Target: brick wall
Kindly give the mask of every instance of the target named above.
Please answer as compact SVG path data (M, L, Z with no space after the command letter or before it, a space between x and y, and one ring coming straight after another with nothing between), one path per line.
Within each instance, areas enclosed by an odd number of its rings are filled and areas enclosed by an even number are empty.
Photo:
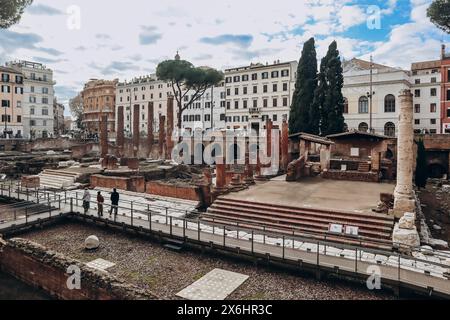
M0 269L5 272L10 274L30 285L41 288L58 299L67 300L118 300L155 299L158 297L147 291L141 290L133 286L120 281L111 275L97 272L87 267L79 261L68 258L60 254L48 250L44 247L32 242L21 239L13 239L6 242L0 239ZM81 271L81 289L70 290L67 286L67 280L70 275L66 273L67 269L70 265L75 265L79 267Z
M368 172L347 171L333 170L330 170L322 172L322 177L326 179L341 180L357 181L370 182L378 182L379 178L378 173Z
M199 187L195 186L184 186L180 185L168 184L158 181L151 181L146 183L146 192L150 194L183 199L197 201L201 200L199 196Z
M90 185L93 187L109 188L110 189L116 188L120 190L124 190L129 191L144 193L145 191L145 178L140 176L124 177L111 176L97 175L91 175L90 180Z

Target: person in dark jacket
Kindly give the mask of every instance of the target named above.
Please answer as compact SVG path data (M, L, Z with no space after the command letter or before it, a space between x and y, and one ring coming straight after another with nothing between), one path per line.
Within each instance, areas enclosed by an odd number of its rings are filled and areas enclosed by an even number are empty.
M101 216L103 216L103 211L104 197L102 196L100 191L98 191L97 198L97 202L98 214L99 218Z
M111 209L109 213L110 217L113 211L114 211L115 216L117 216L118 212L119 197L119 193L117 192L116 188L114 188L110 198L111 200Z

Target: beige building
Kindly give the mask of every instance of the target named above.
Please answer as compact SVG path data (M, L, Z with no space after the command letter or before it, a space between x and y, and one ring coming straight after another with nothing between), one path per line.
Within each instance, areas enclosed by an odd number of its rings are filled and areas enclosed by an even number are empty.
M54 123L54 136L58 136L64 133L65 129L65 123L64 112L65 108L63 104L57 102L57 100L55 96L53 107Z
M100 133L100 123L102 115L108 115L108 132L112 133L115 132L115 111L116 87L118 80L112 80L114 81L93 79L85 84L84 89L81 93L83 101L83 126L87 133L94 135Z
M298 63L294 61L284 63L276 61L272 64L252 64L249 66L227 69L225 71L225 84L224 89L225 93L226 125L226 129L248 129L252 128L258 130L264 128L267 119L271 119L276 127L281 127L283 118L288 119L292 98L295 88L296 74Z
M1 123L0 134L4 137L10 138L15 137L19 138L23 136L23 111L22 104L24 93L23 74L15 69L7 67L0 67L0 72L1 76L0 81L1 89L0 87L1 117Z

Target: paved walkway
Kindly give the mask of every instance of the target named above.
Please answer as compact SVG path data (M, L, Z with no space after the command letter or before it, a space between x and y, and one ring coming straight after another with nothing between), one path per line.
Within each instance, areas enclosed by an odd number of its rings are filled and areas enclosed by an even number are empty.
M317 243L308 243L296 238L291 239L285 238L281 239L275 235L270 236L236 230L226 230L222 227L214 227L187 219L179 215L175 216L142 211L137 212L124 207L114 222L157 232L167 236L183 238L209 246L212 244L217 247L233 249L239 248L240 253L268 255L296 264L303 263L324 268L344 270L364 278L371 275L367 268L375 266L379 268L382 284L384 279L391 282L423 289L431 288L435 291L450 297L450 280L442 276L446 270L445 266L408 257L400 257L393 253L364 249L321 242ZM72 198L65 201L57 195L53 195L52 204L57 209L0 224L0 231L13 227L28 224L39 219L51 218L71 212L84 212L80 202L76 206L76 200ZM96 210L91 209L86 216L97 216ZM44 194L40 196L40 203L49 198ZM19 198L26 199L28 195L20 193ZM106 215L104 220L113 221ZM30 194L27 199L31 199ZM379 261L378 265L375 260Z

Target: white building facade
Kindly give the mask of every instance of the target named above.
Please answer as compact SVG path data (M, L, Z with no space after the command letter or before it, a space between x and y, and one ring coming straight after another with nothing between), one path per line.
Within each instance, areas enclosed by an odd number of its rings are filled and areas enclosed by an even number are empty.
M16 61L7 63L7 66L15 69L21 72L24 76L24 93L22 102L23 114L23 136L27 139L52 137L54 132L54 119L53 110L54 90L53 71L40 63L25 61Z
M344 63L344 86L342 92L345 100L344 109L344 114L346 127L350 130L369 131L371 128L374 133L390 136L396 136L398 130L399 108L398 96L401 91L411 87L409 73L407 71L373 63L372 71L372 82L370 73L370 62L358 59L353 59ZM372 83L372 94L370 88ZM372 95L372 103L370 97Z
M225 82L224 89L225 93L226 123L226 129L254 129L258 131L264 128L267 119L271 119L275 127L281 128L283 119L288 119L293 95L295 88L296 75L298 64L296 61L281 63L277 61L272 64L252 64L249 66L229 69L225 70Z
M412 92L414 95L413 101L414 107L414 129L416 133L430 133L434 134L439 133L441 126L441 63L440 59L435 61L429 61L413 63L411 69L411 78Z

